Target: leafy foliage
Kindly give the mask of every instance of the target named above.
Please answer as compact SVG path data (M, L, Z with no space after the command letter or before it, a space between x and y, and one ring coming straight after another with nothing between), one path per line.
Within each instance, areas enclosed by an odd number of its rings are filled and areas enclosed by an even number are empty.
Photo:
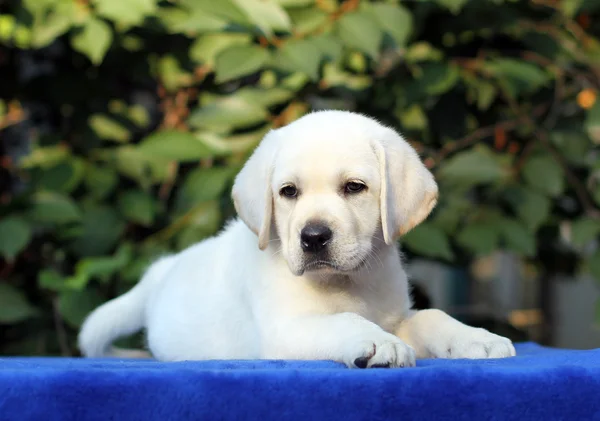
M440 204L428 221L404 237L407 253L462 265L501 248L510 250L545 273L587 271L600 280L600 254L597 247L600 230L600 170L597 146L600 142L600 101L595 100L600 83L600 6L597 1L425 0L411 2L342 0L93 0L89 1L13 0L0 5L1 78L0 127L3 143L0 237L0 331L3 353L74 354L74 333L89 309L135 284L151 259L213 235L234 212L228 195L232 179L266 131L290 122L312 109L343 108L368 113L403 132L438 178L441 188Z

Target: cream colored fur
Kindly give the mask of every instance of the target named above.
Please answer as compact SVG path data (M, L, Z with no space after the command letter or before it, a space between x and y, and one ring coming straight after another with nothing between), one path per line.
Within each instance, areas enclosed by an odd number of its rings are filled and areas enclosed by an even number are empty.
M332 359L350 366L413 366L416 358L490 358L516 355L510 340L463 324L438 310L412 311L409 286L395 241L425 219L436 204L438 192L436 182L409 144L396 132L367 117L348 112L326 111L313 113L266 135L236 179L232 194L239 218L229 223L222 233L154 263L134 289L96 309L83 324L79 348L89 357L116 355L110 343L118 337L146 328L148 349L156 359L168 361L212 359ZM319 263L301 247L300 231L314 220L326 224L333 232L325 261ZM348 182L358 182L367 186L362 192L349 194L345 187ZM299 193L294 199L279 193L285 185L294 185Z

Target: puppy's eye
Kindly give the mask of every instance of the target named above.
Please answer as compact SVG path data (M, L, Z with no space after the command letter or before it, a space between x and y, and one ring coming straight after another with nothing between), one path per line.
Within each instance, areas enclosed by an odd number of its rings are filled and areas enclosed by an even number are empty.
M349 182L345 185L345 192L353 194L354 193L358 193L366 189L366 185L362 183L353 181Z
M297 196L298 192L297 188L295 186L291 185L287 185L283 187L282 187L280 191L280 194L285 197L289 198L293 198Z

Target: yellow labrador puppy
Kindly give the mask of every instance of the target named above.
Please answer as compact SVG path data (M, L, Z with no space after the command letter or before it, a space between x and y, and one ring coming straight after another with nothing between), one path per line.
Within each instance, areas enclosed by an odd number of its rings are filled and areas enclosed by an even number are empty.
M438 192L436 181L407 142L394 131L367 117L349 112L318 111L267 134L236 178L232 194L239 218L230 223L221 233L179 253L156 261L133 290L97 308L84 323L79 339L82 352L89 357L136 355L116 350L110 344L116 338L146 328L149 352L158 360L249 359L326 359L342 362L351 367L414 367L416 358L496 358L516 355L509 339L465 325L438 310L412 311L408 282L395 241L426 218L436 203Z

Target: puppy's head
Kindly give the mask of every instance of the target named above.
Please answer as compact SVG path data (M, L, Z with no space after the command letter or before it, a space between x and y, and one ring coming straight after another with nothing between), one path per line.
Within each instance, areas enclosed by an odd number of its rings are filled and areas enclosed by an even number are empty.
M258 235L260 248L265 250L271 239L279 239L282 253L291 271L298 276L309 271L345 273L357 270L373 256L379 247L393 244L395 240L425 219L436 203L438 190L432 174L425 168L415 151L394 131L365 116L343 111L323 111L310 114L284 127L268 133L236 178L232 194L237 212L250 229Z

